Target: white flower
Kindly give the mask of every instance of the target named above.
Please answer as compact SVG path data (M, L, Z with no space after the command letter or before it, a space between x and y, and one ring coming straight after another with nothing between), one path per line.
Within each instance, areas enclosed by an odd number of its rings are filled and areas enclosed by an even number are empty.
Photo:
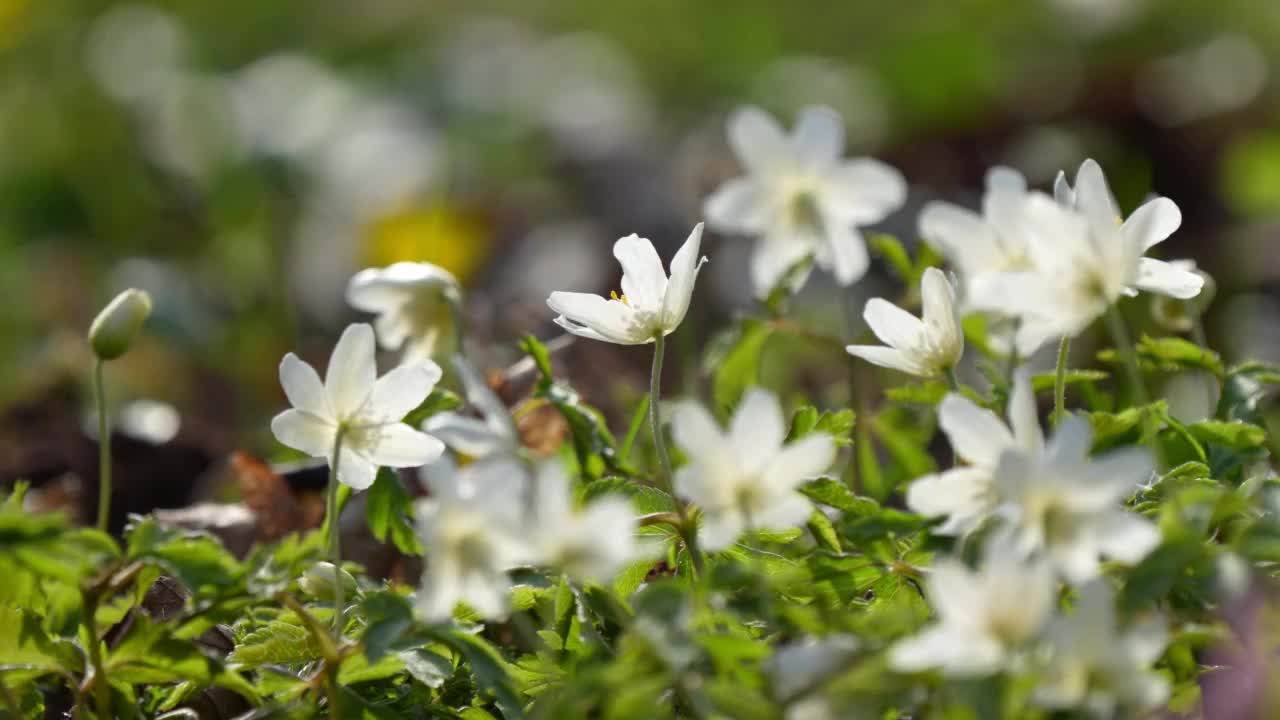
M1024 561L1015 551L997 537L988 542L980 568L973 571L957 560L941 560L931 568L928 578L928 595L939 621L915 636L899 642L890 649L889 662L899 672L912 672L937 668L950 675L969 676L984 675L1019 667L1031 641L1040 633L1053 610L1056 592L1051 569L1041 560Z
M1027 187L1022 174L1009 168L996 167L989 170L986 177L986 190L982 200L982 215L945 201L934 201L927 204L921 212L918 223L921 236L941 252L960 274L964 289L962 294L966 300L971 293L970 287L974 279L990 273L1026 270L1032 267L1032 256L1028 245L1029 237L1023 228L1022 204L1026 201Z
M757 294L765 297L795 265L810 255L817 265L832 272L841 285L849 285L864 276L870 263L867 248L857 228L879 222L904 203L907 183L897 170L877 160L863 157L844 160L844 122L836 111L821 106L802 109L789 137L772 116L757 107L745 107L735 112L728 121L728 141L748 174L727 182L706 200L703 211L713 229L759 237L750 269ZM793 289L798 289L806 277L799 276Z
M765 665L774 697L781 701L793 701L815 688L815 683L829 678L835 673L847 667L850 661L860 649L860 643L856 637L846 634L834 634L823 637L811 637L778 648Z
M864 308L864 318L876 336L888 346L851 345L846 348L849 353L877 365L924 377L933 377L956 365L963 354L964 342L955 291L945 274L936 268L928 268L923 275L921 292L923 304L922 320L881 298L871 298Z
M378 379L376 370L373 328L365 323L348 326L333 350L323 384L315 370L292 353L285 355L280 366L280 381L292 407L272 419L272 432L281 443L310 455L327 458L331 467L335 464L333 453L337 433L342 432L341 449L337 464L339 481L359 491L373 484L378 467L417 467L439 458L445 447L439 440L401 423L404 416L423 402L441 377L441 369L431 361L402 365Z
M1013 390L1009 398L1007 427L993 412L979 406L963 395L951 392L941 402L938 412L940 427L947 436L957 457L968 464L916 479L907 490L906 501L909 508L927 517L947 517L946 522L933 530L940 535L962 534L975 528L1000 503L994 487L994 473L1002 453L1011 449L1037 456L1043 450L1044 438L1038 420L1035 399L1028 372L1021 368L1015 374Z
M417 613L426 621L448 620L458 602L465 603L485 619L504 619L509 612L511 583L506 571L527 563L534 558L521 534L524 523L523 509L528 479L524 466L508 458L494 458L469 464L459 470L447 456L422 470L421 476L431 495L416 504L415 513L418 531L427 555L421 586L416 597Z
M1092 434L1087 420L1075 416L1064 418L1042 453L1034 456L1018 451L1004 451L998 461L994 476L995 489L1001 504L995 513L1007 521L1013 533L1012 541L1024 555L1043 551L1061 575L1076 585L1098 576L1101 555L1130 565L1138 562L1160 543L1160 533L1151 521L1124 508L1124 500L1151 478L1152 464L1148 451L1137 448L1118 449L1094 459L1087 458Z
M673 439L690 456L690 463L675 472L674 487L677 494L697 504L703 515L701 534L706 549L713 550L732 544L745 529L790 528L802 525L814 510L810 502L796 491L797 486L829 469L836 453L832 439L824 434L812 434L785 446L786 428L782 410L774 394L755 387L746 393L732 419L728 433L723 432L703 406L689 402L678 406L673 417Z
M456 319L454 315L461 300L458 282L451 273L433 264L422 262L397 262L385 268L371 268L360 271L350 279L347 289L347 301L353 308L378 315L375 321L378 338L383 347L389 350L404 350L404 362L414 362L431 358L439 347L452 341Z
M475 458L481 458L493 455L515 455L520 445L518 433L506 406L462 356L454 356L453 365L461 380L468 403L482 414L480 419L454 412L442 412L429 417L422 426L424 431L438 438L456 452Z
M1149 620L1135 624L1121 632L1116 621L1113 592L1103 580L1096 580L1082 587L1074 612L1068 616L1059 616L1052 621L1046 634L1050 653L1048 665L1034 694L1037 704L1053 708L1083 708L1099 717L1111 717L1119 706L1134 711L1147 710L1163 703L1168 698L1170 689L1164 677L1150 670L1151 665L1162 655L1168 643L1168 635L1162 621Z
M620 239L614 244L614 255L623 267L622 295L608 299L587 293L552 292L547 302L550 308L561 315L554 320L571 333L588 338L626 345L646 344L673 332L683 320L688 309L698 270L706 259L699 256L703 225L699 222L671 261L669 278L652 243L634 234Z
M568 476L559 462L549 461L543 464L535 480L529 536L539 562L558 569L575 581L603 583L608 581L627 563L637 559L637 514L628 500L619 495L600 497L580 508L575 507Z
M1196 274L1142 255L1167 237L1181 224L1181 213L1168 198L1156 198L1139 207L1127 220L1122 219L1099 166L1089 159L1080 167L1074 191L1060 175L1056 188L1057 202L1040 192L1028 193L1023 203L1022 220L1032 258L1032 269L987 274L973 279L971 299L975 307L1022 318L1016 340L1020 352L1026 356L1052 337L1077 335L1122 296L1134 294L1138 289L1185 299L1198 295L1204 281Z

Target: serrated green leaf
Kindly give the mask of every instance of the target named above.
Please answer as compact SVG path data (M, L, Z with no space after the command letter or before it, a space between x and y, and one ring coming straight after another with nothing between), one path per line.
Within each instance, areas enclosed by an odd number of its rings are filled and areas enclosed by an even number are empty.
M378 541L385 541L389 533L393 543L401 553L412 556L422 555L421 544L416 535L410 515L412 508L412 500L394 469L384 467L379 469L374 484L369 488L366 500L366 518L372 533Z
M759 383L760 364L764 346L773 334L772 326L764 322L748 318L740 321L730 334L718 339L704 361L704 366L712 375L712 398L714 409L725 415L736 406L746 389Z
M242 574L240 565L215 537L207 533L189 531L163 526L152 517L135 519L125 531L127 559L157 564L186 587L195 592L205 588L216 589L234 585Z
M242 638L228 657L228 661L249 669L275 664L284 665L295 665L320 659L320 649L308 631L300 623L277 620L269 623L249 633Z

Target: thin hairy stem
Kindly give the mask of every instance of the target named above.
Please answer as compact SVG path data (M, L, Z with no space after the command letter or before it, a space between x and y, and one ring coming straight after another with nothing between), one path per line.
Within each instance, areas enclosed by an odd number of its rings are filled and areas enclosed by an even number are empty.
M99 359L95 361L94 376L94 389L98 413L99 471L99 496L97 520L98 531L107 532L112 492L112 465L110 428L104 378L104 360Z
M681 526L681 535L688 550L695 573L700 576L703 570L703 560L697 541L697 528L692 526L686 504L675 495L673 484L673 472L659 418L659 399L665 347L665 337L659 333L654 339L654 352L650 383L649 419L651 433L659 460L664 488L674 499Z
M1065 415L1065 385L1067 366L1070 348L1070 336L1064 335L1060 341L1055 374L1054 395L1054 410L1050 420L1055 427Z
M334 604L333 626L335 638L340 641L344 627L343 620L345 599L340 567L341 562L339 513L338 500L340 455L344 432L340 427L335 436L330 466L330 475L328 484L326 516L328 524L328 551L334 574L333 580Z

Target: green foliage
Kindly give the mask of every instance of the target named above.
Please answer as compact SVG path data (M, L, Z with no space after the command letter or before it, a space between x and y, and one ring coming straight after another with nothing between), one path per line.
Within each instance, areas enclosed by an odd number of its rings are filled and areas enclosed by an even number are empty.
M404 488L396 472L390 468L383 468L378 471L374 484L369 488L366 500L366 517L370 530L379 541L385 541L389 535L394 545L403 553L410 555L422 555L421 545L414 532L411 517L412 499Z

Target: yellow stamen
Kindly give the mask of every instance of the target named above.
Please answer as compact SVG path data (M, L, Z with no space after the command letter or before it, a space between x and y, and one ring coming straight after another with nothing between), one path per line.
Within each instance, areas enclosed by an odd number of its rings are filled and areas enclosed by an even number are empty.
M625 294L621 295L615 290L611 290L610 293L611 299L616 300L621 302L625 305L629 305L627 298Z

